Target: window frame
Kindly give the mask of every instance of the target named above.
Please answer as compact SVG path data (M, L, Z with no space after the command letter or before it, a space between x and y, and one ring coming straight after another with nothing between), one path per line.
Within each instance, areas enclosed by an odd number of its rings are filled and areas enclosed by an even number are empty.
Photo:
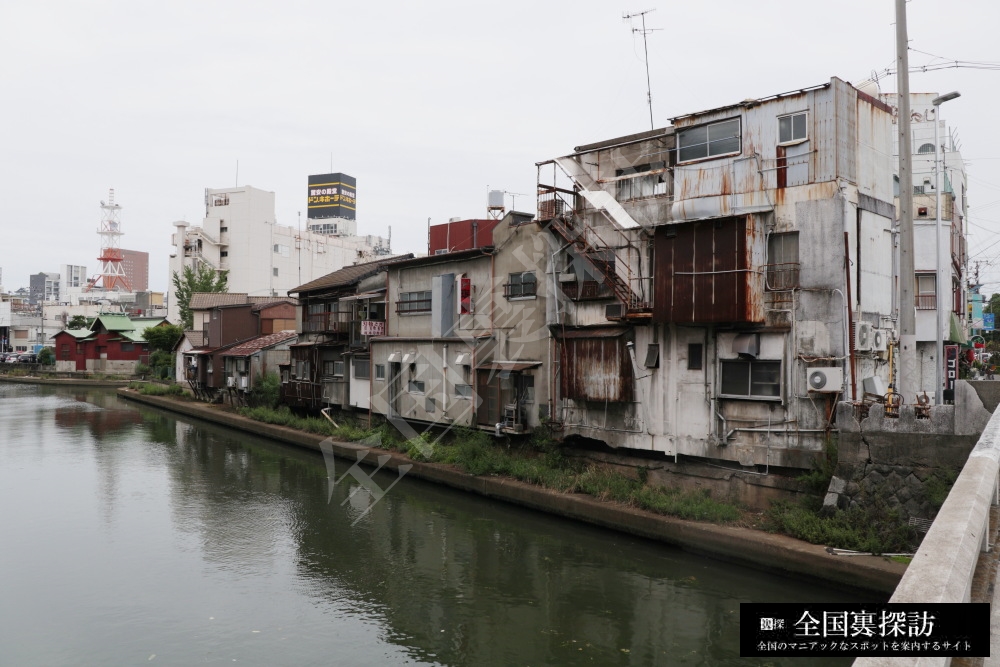
M615 192L616 198L619 202L650 198L669 194L669 182L664 176L667 168L665 163L661 161L615 169ZM643 191L648 189L648 193Z
M782 146L795 145L809 140L809 121L808 110L803 110L781 115L777 117L777 134L778 140L777 145ZM791 137L787 139L782 139L781 121L785 119L790 119L790 131ZM795 136L795 117L803 117L803 136Z
M413 394L420 394L422 395L426 393L426 388L425 381L420 380L410 379L407 383L407 392Z
M742 119L739 115L729 118L713 121L679 129L676 131L677 139L677 164L687 164L707 160L739 155L742 151ZM733 122L737 124L738 130L735 137L738 145L736 150L713 152L711 148L713 144L718 144L733 137L711 138L711 128L727 124ZM696 143L685 146L681 145L685 136L699 131L705 130L705 139L700 143ZM691 157L682 157L682 152L699 146L705 146L705 154Z
M374 364L374 379L377 381L385 381L386 368L386 364Z
M781 360L769 359L719 359L718 397L728 399L766 401L781 401L783 392L783 364ZM747 393L737 393L725 392L723 388L727 365L745 365L747 369L746 375ZM760 381L754 382L754 366L760 367L760 371L764 371L766 367L770 367L771 372L776 372L776 382L765 383L777 386L777 394L753 394L755 384L759 385L766 384Z
M534 271L522 271L508 274L508 281L504 286L504 297L509 300L528 299L533 299L537 298L537 293L538 281ZM532 287L530 293L525 292L525 288L529 283ZM532 280L525 282L524 280L524 276L530 276Z
M414 290L416 291L400 292L396 304L396 313L400 315L425 314L431 313L432 308L433 290ZM426 304L426 307L410 307L410 304ZM416 298L413 295L427 295Z

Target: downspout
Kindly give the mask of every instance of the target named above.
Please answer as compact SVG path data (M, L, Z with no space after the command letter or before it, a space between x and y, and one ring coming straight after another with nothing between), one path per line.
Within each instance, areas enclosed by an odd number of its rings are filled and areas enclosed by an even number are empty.
M853 329L853 301L851 293L850 265L849 246L849 233L845 231L844 236L845 258L845 270L847 293L846 299L848 308L847 312L849 351L849 357L851 384L851 399L856 401L857 395L856 365L855 352L855 343L850 334Z

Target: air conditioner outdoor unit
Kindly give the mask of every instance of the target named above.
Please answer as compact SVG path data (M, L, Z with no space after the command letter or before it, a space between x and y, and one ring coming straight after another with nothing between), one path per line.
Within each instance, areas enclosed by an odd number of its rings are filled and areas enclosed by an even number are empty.
M886 352L888 343L889 331L881 329L874 329L872 337L872 347L875 352Z
M624 316L624 310L622 304L618 303L619 304L607 304L605 308L605 317L609 320L621 320Z
M233 376L231 376L227 378L227 386L231 388L235 387L236 385L236 378Z
M248 376L241 376L239 379L239 385L240 389L245 390L248 388Z
M843 372L841 368L837 367L825 367L821 368L811 368L807 369L807 375L809 390L817 392L837 392L842 389L843 381Z
M871 351L873 347L873 328L870 322L860 321L855 323L855 351Z

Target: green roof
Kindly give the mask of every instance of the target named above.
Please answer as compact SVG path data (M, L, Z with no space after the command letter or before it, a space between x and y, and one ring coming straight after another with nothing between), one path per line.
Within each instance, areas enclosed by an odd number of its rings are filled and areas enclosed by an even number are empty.
M80 339L84 339L88 337L94 333L88 329L67 329L62 332L72 335L75 338Z
M96 331L99 323L105 327L109 331L117 332L135 330L135 325L127 315L100 314L91 325L91 331Z

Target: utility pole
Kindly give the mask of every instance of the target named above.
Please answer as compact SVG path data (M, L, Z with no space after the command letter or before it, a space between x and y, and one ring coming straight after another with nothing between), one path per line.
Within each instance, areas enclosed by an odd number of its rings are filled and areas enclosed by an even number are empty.
M642 33L644 45L645 64L647 83L647 99L650 116L651 130L655 129L652 107L651 96L651 90L649 70L648 49L646 35L651 32L659 29L647 29L645 25L645 15L655 10L654 8L623 15L623 20L631 21L635 17L640 17L642 28L631 27L632 33Z
M896 38L898 90L898 110L897 121L899 152L900 204L900 305L899 380L897 388L904 400L914 400L919 389L917 373L915 308L914 297L915 282L914 273L914 236L912 210L913 196L911 125L906 7L906 0L896 0Z

